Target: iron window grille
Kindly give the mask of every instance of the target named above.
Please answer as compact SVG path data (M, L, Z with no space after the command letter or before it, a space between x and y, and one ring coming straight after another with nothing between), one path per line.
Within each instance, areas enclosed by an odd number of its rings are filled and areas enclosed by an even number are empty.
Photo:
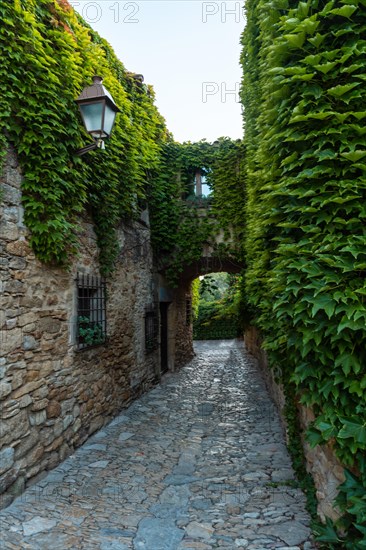
M190 326L190 325L192 321L192 298L189 296L187 296L186 299L186 326Z
M159 340L158 338L159 334L158 313L156 307L153 307L146 310L145 315L145 349L146 353L150 353L155 350L159 347Z
M86 274L77 274L77 339L77 347L80 350L96 346L106 342L107 327L106 316L106 279Z

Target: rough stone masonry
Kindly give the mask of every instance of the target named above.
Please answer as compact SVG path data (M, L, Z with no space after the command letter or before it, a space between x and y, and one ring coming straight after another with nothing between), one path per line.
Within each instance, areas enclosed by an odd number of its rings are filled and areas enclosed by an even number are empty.
M132 400L159 378L159 353L157 348L146 354L144 327L146 310L157 300L158 290L154 271L149 228L146 223L138 222L120 225L118 236L121 251L114 274L107 281L106 319L107 323L107 344L78 351L76 335L78 298L75 279L78 273L100 278L96 237L89 217L85 214L80 220L79 242L80 250L69 271L45 266L36 259L28 243L29 233L23 222L23 210L21 202L21 188L22 178L15 153L10 150L0 181L2 197L0 204L0 403L1 411L0 494L3 493L2 504L6 505L30 483L65 459L77 447Z

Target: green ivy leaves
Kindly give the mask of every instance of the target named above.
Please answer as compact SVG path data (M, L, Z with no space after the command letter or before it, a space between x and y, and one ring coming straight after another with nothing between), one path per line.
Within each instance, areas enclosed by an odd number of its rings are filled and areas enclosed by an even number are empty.
M359 471L357 482L366 492L366 478L361 459L365 451L366 395L365 387L366 365L366 282L366 247L365 214L366 192L366 144L363 124L366 95L365 81L366 55L365 24L366 6L364 1L290 2L275 6L266 0L247 0L247 26L242 39L243 46L242 63L244 71L242 98L245 110L245 142L247 150L246 260L248 265L246 276L246 294L256 311L256 323L265 334L265 345L273 363L281 365L285 380L293 379L304 403L313 406L319 416L310 435L313 443L318 444L331 439L343 463ZM366 521L361 513L347 504L343 508L348 514L352 548L366 547L364 531L351 527Z
M111 47L92 30L72 9L53 0L3 2L0 7L0 48L2 60L0 74L3 85L0 106L3 127L7 133L0 135L1 156L6 152L6 140L15 146L24 177L22 190L26 224L31 231L31 244L38 257L45 262L65 265L76 251L81 212L87 207L92 211L100 250L101 270L106 273L112 270L118 250L115 230L121 218L137 216L136 197L141 198L146 194L148 174L159 162L161 145L166 141L165 123L154 105L153 91L147 87L138 88L135 81L116 57ZM114 132L105 152L96 151L81 159L75 156L75 151L91 138L83 132L75 99L94 74L101 74L122 112L118 115Z
M233 229L236 248L226 247L217 251L220 257L229 257L233 261L240 261L241 250L240 244L243 231L242 216L244 202L238 201L237 189L243 186L243 143L239 140L235 142L227 138L221 138L212 145L204 140L194 143L187 142L182 144L170 141L163 147L161 162L153 177L154 184L150 187L148 199L151 219L152 243L160 265L171 284L176 285L185 267L189 266L201 259L204 245L208 243L214 245L216 236L220 229L225 229L225 236L232 240L232 235L228 236L229 226ZM207 202L207 206L213 204L212 210L208 210L202 215L192 199L194 192L194 180L197 169L205 176L213 192L213 202ZM243 197L244 191L240 190L240 196Z

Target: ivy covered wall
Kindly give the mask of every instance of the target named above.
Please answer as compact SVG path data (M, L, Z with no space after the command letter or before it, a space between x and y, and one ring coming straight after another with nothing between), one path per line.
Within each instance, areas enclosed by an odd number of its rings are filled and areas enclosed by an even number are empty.
M261 329L271 362L281 367L287 388L294 384L301 402L312 407L317 417L308 437L313 445L332 442L337 454L349 470L346 481L340 489L338 504L346 514L342 522L347 534L344 539L329 525L323 534L329 548L366 548L366 309L365 305L366 243L366 140L365 136L366 102L365 70L366 64L366 2L362 0L309 0L301 2L290 0L246 0L247 26L242 38L242 64L244 72L242 99L245 108L246 180L248 199L246 209L246 295L254 314L254 323Z
M104 272L111 271L117 251L114 229L121 218L135 216L146 194L149 183L149 172L158 165L160 148L168 136L164 121L154 105L154 94L152 88L141 83L130 74L116 57L111 47L79 17L65 0L17 0L0 4L0 74L2 85L0 104L1 122L0 147L2 156L9 141L17 152L24 177L22 192L26 224L32 232L31 246L41 260L49 263L66 264L70 253L75 252L75 231L80 221L79 214L86 207L90 209L94 219L101 253L100 260ZM75 99L95 74L102 75L106 86L120 109L112 137L104 151L95 151L82 158L76 156L75 151L91 140L84 132Z
M40 260L49 264L66 265L77 250L77 229L80 223L80 214L85 208L92 214L98 239L101 269L106 274L113 270L118 248L115 230L120 220L137 218L148 202L152 220L152 241L160 266L174 282L185 266L201 256L203 243L207 242L218 224L211 216L201 216L182 199L192 194L195 172L199 169L206 176L212 169L215 158L236 147L230 140L220 139L214 146L207 142L177 144L167 130L164 120L155 107L153 90L127 71L112 49L72 8L66 0L15 0L0 5L0 41L2 94L0 100L2 131L0 135L0 155L4 156L8 143L12 145L17 153L24 178L22 189L26 225L31 231L31 246ZM83 129L75 99L95 74L103 76L105 84L120 109L112 136L104 151L97 150L80 158L74 152L91 140ZM218 183L217 189L218 197L224 186ZM220 198L217 211L224 212Z
M201 259L204 245L212 246L217 257L238 263L242 261L241 237L244 233L243 224L244 197L245 193L243 164L245 159L242 141L233 141L228 138L221 138L212 144L204 140L194 143L187 142L182 144L170 141L163 146L160 165L154 175L148 198L152 231L152 241L160 266L172 284L177 284L186 267ZM207 200L194 196L194 180L197 170L201 171L211 189L211 195ZM221 231L225 241L218 245L215 241Z

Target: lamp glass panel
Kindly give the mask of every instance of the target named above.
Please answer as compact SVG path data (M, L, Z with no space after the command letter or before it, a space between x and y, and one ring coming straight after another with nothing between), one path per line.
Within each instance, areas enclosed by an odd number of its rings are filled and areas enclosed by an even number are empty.
M86 129L89 133L96 132L100 133L102 129L101 127L102 125L103 105L104 106L103 102L94 103L81 105L80 104L80 108L83 118Z
M111 133L113 128L114 122L116 117L116 113L107 103L106 106L105 110L104 127L104 131L109 137Z

